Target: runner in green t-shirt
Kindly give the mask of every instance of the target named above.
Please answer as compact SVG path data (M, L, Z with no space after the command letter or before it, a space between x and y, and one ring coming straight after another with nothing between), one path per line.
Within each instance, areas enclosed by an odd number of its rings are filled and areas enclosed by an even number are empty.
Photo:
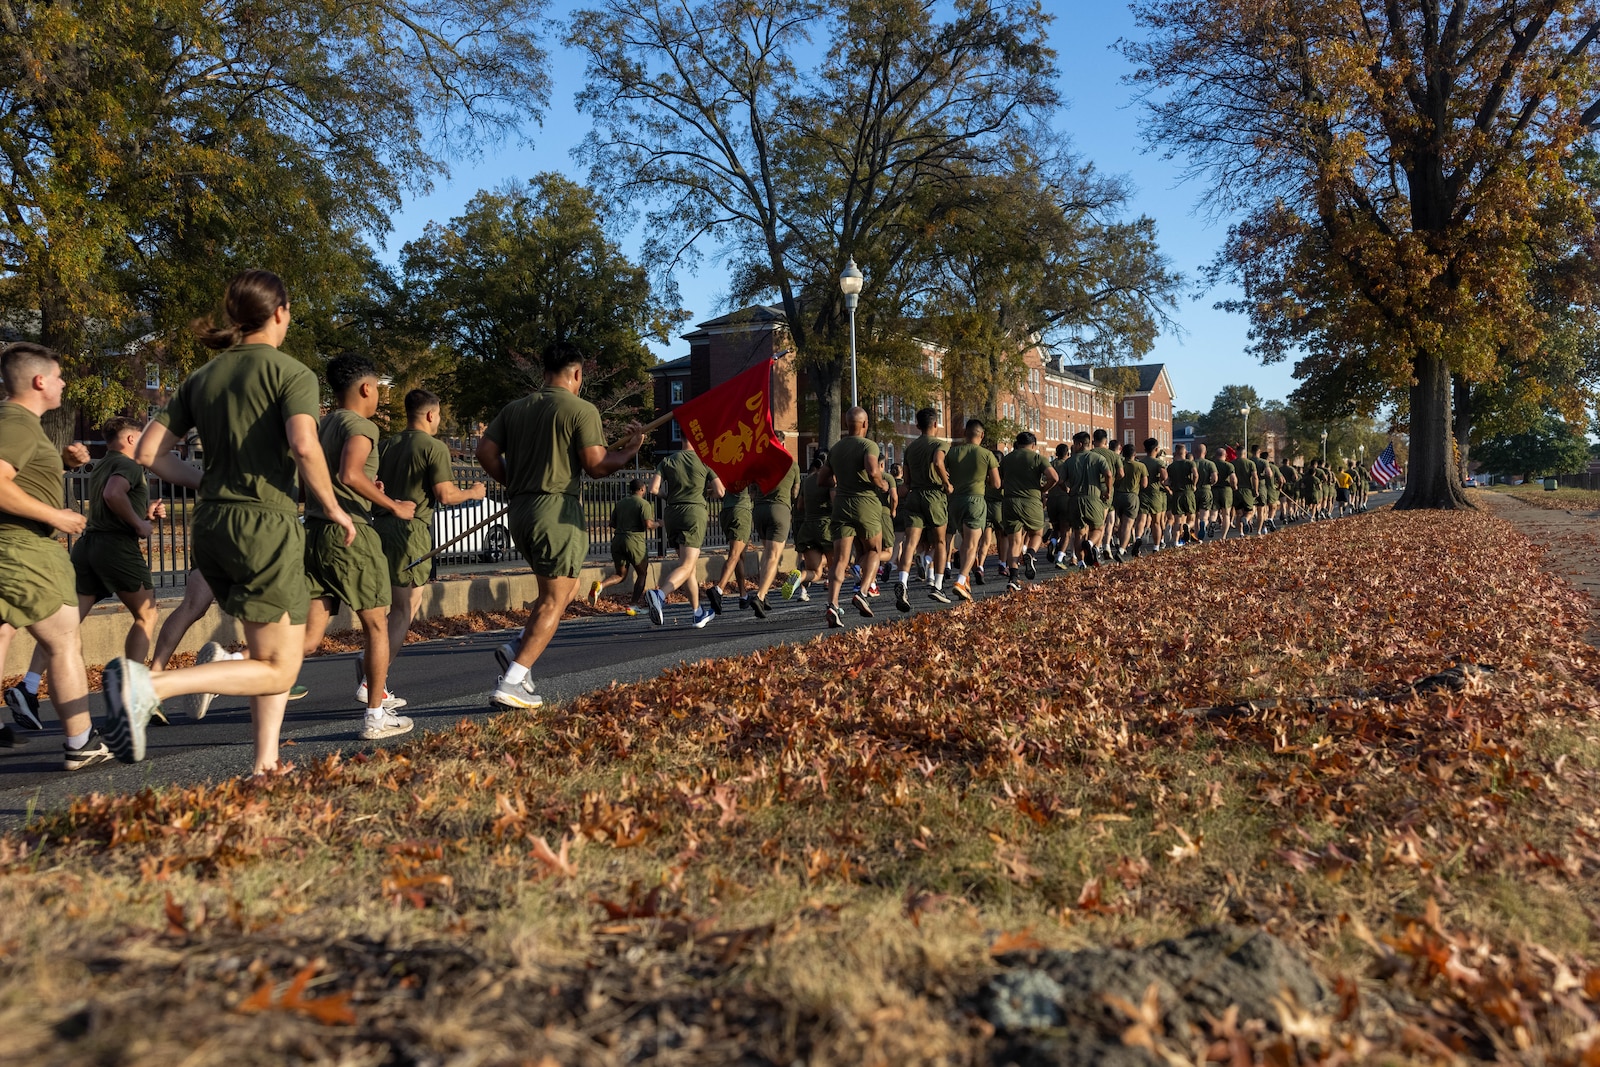
M859 406L847 410L842 421L843 435L828 452L827 460L819 470L819 486L832 489L832 520L835 560L829 583L829 601L825 615L830 629L844 626L838 600L854 549L858 551L862 579L853 593L852 603L863 618L873 615L864 587L873 580L883 551L882 506L877 493L888 488L876 443L867 437L868 413Z
M983 556L980 551L988 535L988 517L987 492L999 490L998 456L983 445L986 429L981 420L974 418L966 421L963 441L950 447L945 457L945 467L951 483L948 522L960 536L959 571L952 585L952 593L964 600L971 601L970 580L982 581Z
M613 506L610 523L614 531L611 546L614 574L592 584L588 598L590 606L597 606L603 591L623 582L631 569L635 577L627 614L633 617L644 604L645 586L647 574L647 534L661 525L655 520L652 506L645 497L646 483L640 478L633 478L628 485L628 493Z
M1126 442L1121 449L1121 473L1114 476L1112 502L1114 515L1118 529L1111 546L1112 556L1119 563L1125 560L1124 552L1132 549L1140 535L1140 499L1149 482L1148 468L1136 460L1134 445Z
M913 562L917 563L929 584L928 597L938 603L950 603L949 597L942 589L948 558L947 530L950 495L954 490L947 464L949 442L935 435L939 415L938 408L927 407L917 411L915 416L920 435L906 446L904 468L906 485L900 508L906 519L906 546L899 560L896 599L904 598ZM918 548L923 550L923 559L917 560Z
M308 593L304 560L305 535L296 510L300 488L349 545L357 538L354 523L338 501L318 438L319 386L311 370L279 350L291 319L287 292L280 278L267 270L249 270L232 278L225 299L228 326L199 330L201 343L220 352L181 383L167 407L143 432L133 458L166 482L200 489L188 532L194 560L217 604L243 624L248 660L219 659L153 675L145 666L120 657L105 666L104 683L110 717L108 740L120 757L142 760L146 726L164 698L189 694L193 714L212 693L251 697L256 743L254 770L259 773L276 769L283 711L302 660ZM173 449L193 429L204 444L203 471L197 471L175 455Z
M1112 474L1113 482L1122 472L1123 461L1119 450L1111 445L1109 433L1103 427L1093 431L1091 442L1091 449L1103 457ZM1095 543L1097 554L1102 561L1111 557L1110 549L1115 523L1108 514L1102 529L1096 534L1091 536L1091 540Z
M679 562L671 572L659 577L657 587L647 594L652 625L664 625L667 597L676 589L683 588L690 600L692 625L702 629L715 616L714 603L701 608L697 564L707 527L709 513L708 496L721 499L727 492L721 481L703 462L695 451L687 445L660 461L650 484L650 495L664 498L663 521L667 542L678 554Z
M1059 475L1046 458L1037 451L1037 438L1032 432L1024 431L1015 438L1012 451L999 463L1004 508L1000 529L1003 540L1001 550L1008 577L1008 589L1013 592L1022 589L1017 571L1019 567L1030 581L1037 577L1035 553L1042 543L1046 520L1043 496L1059 481Z
M0 379L9 397L0 403L0 662L4 662L14 632L25 628L46 652L54 707L64 729L63 768L70 772L111 760L113 748L95 731L88 709L86 672L82 658L78 605L71 562L54 537L57 530L72 536L84 533L86 517L62 506L63 464L80 465L89 458L85 447L77 443L65 451L56 447L42 429L41 415L60 406L64 386L57 354L42 346L20 341L0 348ZM4 694L16 727L34 732L45 729L38 711L38 672L32 672L34 685L31 693L19 685ZM0 740L7 748L17 742L11 726L2 726Z
M1111 498L1116 474L1101 450L1090 448L1090 434L1080 431L1073 438L1073 453L1065 467L1065 472L1070 482L1070 498L1071 550L1076 566L1098 567L1100 563L1095 537L1105 525L1107 505Z
M1196 489L1198 477L1198 468L1195 461L1189 458L1185 444L1176 444L1173 451L1173 458L1168 467L1168 482L1171 495L1172 509L1178 528L1175 532L1177 546L1187 545L1193 536L1197 502Z
M1057 482L1045 496L1045 505L1048 533L1046 542L1053 546L1053 560L1057 569L1065 569L1069 566L1066 560L1067 552L1073 541L1074 520L1077 514L1076 501L1072 500L1068 468L1074 454L1072 442L1060 442L1055 446L1054 457L1049 463L1057 475Z
M744 568L744 557L753 535L754 496L758 491L752 484L736 488L729 488L722 498L717 521L726 541L726 554L718 576L706 590L714 614L721 615L723 606L723 599L730 583L737 592L740 609L748 608L748 596L745 591L748 579Z
M529 670L551 642L567 606L578 593L578 576L588 554L589 536L580 501L581 477L604 478L630 465L643 441L637 425L629 425L619 448L608 448L597 408L579 397L583 382L584 351L571 342L554 342L542 352L543 389L503 407L488 426L476 452L480 467L507 488L510 532L518 549L538 579L538 596L518 639L496 650L502 673L491 700L496 706L523 709L542 707L542 698L535 692Z
M411 389L404 398L407 429L380 439L377 479L386 494L395 500L416 505L411 519L404 519L386 509L377 509L373 522L388 563L391 599L388 621L389 646L392 659L403 653L405 636L420 605L432 568L429 564L410 565L433 549L432 519L435 507L448 507L486 499L487 486L482 481L464 489L456 485L449 448L437 438L441 409L441 398L426 389Z
M1195 445L1196 487L1196 537L1203 542L1209 536L1214 506L1214 491L1217 483L1218 473L1217 466L1207 455L1207 446L1203 443Z
M810 470L798 483L798 524L795 529L795 543L801 565L788 575L780 591L785 600L798 597L802 602L810 601L808 586L832 572L833 541L831 523L831 491L819 478L819 472L826 464L828 452L822 448L814 452Z
M1144 466L1147 474L1147 482L1140 492L1140 508L1139 523L1134 535L1131 554L1137 559L1142 549L1144 533L1148 530L1151 534L1153 546L1156 551L1161 551L1166 509L1166 492L1167 468L1157 454L1160 446L1158 438L1150 437L1144 441L1145 453L1137 458L1137 462Z
M766 618L770 610L768 595L776 578L784 545L788 539L792 523L793 509L798 492L799 478L798 464L791 458L786 473L770 491L754 490L758 493L753 512L753 532L760 545L759 580L750 604L757 617ZM777 430L775 436L780 445L786 445L787 432Z
M1237 482L1234 489L1234 510L1242 536L1247 535L1250 520L1255 514L1259 506L1258 495L1261 489L1259 472L1247 448L1241 446L1237 451L1237 458L1232 462Z

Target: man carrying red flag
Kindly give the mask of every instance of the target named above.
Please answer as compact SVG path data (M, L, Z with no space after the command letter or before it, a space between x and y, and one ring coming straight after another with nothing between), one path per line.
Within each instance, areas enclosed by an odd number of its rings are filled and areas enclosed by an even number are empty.
M795 462L774 434L770 409L771 369L775 361L768 359L713 389L678 406L673 413L687 443L726 487L758 485L763 493L775 490Z

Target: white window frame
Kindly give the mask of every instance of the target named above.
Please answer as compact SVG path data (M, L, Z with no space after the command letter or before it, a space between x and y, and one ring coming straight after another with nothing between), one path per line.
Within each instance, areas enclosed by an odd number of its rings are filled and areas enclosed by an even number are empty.
M161 369L159 364L150 363L145 366L146 372L146 377L145 388L151 390L159 390L161 387Z
M669 380L669 403L674 406L684 403L685 384L683 380L679 379Z

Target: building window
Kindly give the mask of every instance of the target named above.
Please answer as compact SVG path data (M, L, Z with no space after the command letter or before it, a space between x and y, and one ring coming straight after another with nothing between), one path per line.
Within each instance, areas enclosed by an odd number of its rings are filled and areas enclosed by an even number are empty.
M681 443L683 439L680 426L675 419L670 422L670 440L675 443Z
M157 390L161 389L161 377L159 365L152 363L146 365L146 389Z
M1123 417L1130 419L1134 417L1134 402L1131 400L1125 400L1123 404ZM1131 436L1129 440L1131 443Z
M1134 431L1130 428L1124 429L1124 437L1123 439L1125 444L1134 444Z
M684 382L680 380L672 380L669 385L670 397L670 403L675 406L683 403L684 399Z

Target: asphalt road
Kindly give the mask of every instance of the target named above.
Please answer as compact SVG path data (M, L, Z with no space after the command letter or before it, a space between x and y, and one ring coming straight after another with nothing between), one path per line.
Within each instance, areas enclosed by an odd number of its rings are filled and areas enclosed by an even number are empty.
M724 614L699 631L690 626L687 604L672 604L664 627L651 627L647 616L615 615L564 621L547 651L531 672L546 703L568 699L614 682L627 683L653 677L672 666L701 659L744 654L769 647L901 620L887 583L874 603L875 618L863 619L845 601L845 630L828 631L824 621L825 593L814 585L810 603L773 601L774 610L765 621L737 608L737 599L729 597ZM146 760L133 766L113 762L69 775L61 770L61 735L55 727L43 734L19 733L26 745L0 752L0 827L15 825L35 811L57 810L77 795L215 780L247 772L252 764L252 737L247 700L228 697L216 699L204 721L151 727ZM418 731L449 729L462 719L496 714L487 702L499 677L493 649L508 638L508 630L409 645L391 670L389 688L409 700L403 713L414 719ZM293 743L282 752L285 760L299 763L339 751L353 752L404 741L404 737L369 743L359 737L363 712L354 699L354 654L340 654L306 660L299 678L311 695L290 705L282 736ZM916 612L951 609L927 599L926 586L913 582L910 599ZM972 589L979 602L1003 593L1006 583L991 573L986 584ZM1070 575L1045 562L1038 570L1039 580L1054 580ZM97 723L106 711L101 693L90 697ZM1389 494L1374 493L1373 507L1389 502ZM44 717L54 719L47 703Z

